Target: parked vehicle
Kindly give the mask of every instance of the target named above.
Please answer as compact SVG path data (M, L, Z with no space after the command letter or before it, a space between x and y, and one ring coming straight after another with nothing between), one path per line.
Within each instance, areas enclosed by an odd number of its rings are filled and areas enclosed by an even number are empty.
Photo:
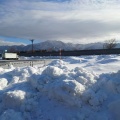
M6 52L2 54L2 59L5 60L18 60L19 58L17 54L18 53L8 53Z

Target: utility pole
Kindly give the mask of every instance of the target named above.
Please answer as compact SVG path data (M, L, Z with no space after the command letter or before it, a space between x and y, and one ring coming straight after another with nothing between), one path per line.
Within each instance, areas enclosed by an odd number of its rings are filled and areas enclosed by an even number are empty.
M32 42L32 54L33 52L33 45L34 39L29 40Z

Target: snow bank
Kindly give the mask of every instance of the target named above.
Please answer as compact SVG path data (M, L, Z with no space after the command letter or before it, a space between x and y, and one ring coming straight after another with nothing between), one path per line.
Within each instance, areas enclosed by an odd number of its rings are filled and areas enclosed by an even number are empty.
M61 66L59 61L55 61L51 64L58 67L49 66L43 71L42 75L38 77L38 75L33 75L31 78L31 83L37 83L35 84L31 84L37 89L41 92L41 91L45 93L49 98L53 98L63 103L66 103L66 105L73 106L82 107L84 104L88 106L88 109L99 111L103 108L106 102L106 110L110 103L111 105L110 97L117 93L119 94L119 70L118 72L114 74L110 74L112 79L108 78L109 75L107 74L102 75L102 77L97 76L93 73L91 73L84 69L80 67L77 67L71 70L66 67L64 62L61 62L62 63ZM95 114L97 120L100 117L101 119L103 118L107 120L108 118L109 120L109 114L108 116L107 113L102 117L101 117L98 115L96 116ZM90 114L89 113L89 118L92 119L95 117L92 118ZM111 106L110 109L114 110ZM116 115L118 113L114 111ZM110 94L111 91L115 91L113 92ZM34 79L32 78L37 78L39 79Z
M23 91L19 90L15 90L13 91L9 91L4 93L2 99L3 108L15 109L19 109L23 103L25 99L26 93Z
M61 60L56 60L44 68L30 67L5 69L1 69L0 78L0 120L39 120L84 120L119 120L120 116L118 111L120 111L120 79L119 81L120 75L120 71L110 74L102 74L97 76L95 73L92 73L85 69L81 67L76 67L70 70L67 63Z
M77 57L69 57L64 61L68 62L72 64L77 63L79 63L83 60L81 58Z
M7 79L5 78L1 78L0 81L0 90L4 89L7 85L8 83Z
M92 74L81 68L78 68L78 67L72 70L68 70L67 73L65 68L65 70L57 67L49 66L43 71L41 76L37 75L35 75L31 76L30 80L32 85L41 92L42 91L46 93L50 98L54 98L58 100L58 101L62 101L68 103L70 105L81 106L81 99L83 92L84 94L85 89L89 89L87 88L96 82L95 78L96 76ZM38 79L33 79L36 78Z
M44 70L42 74L43 74L54 79L57 78L58 78L63 74L63 70L57 67L49 66L51 67L48 67Z
M0 120L24 120L24 118L23 118L21 113L19 112L17 112L11 109L9 109L5 111L4 112L0 117Z
M116 120L120 120L120 112L119 114L120 108L120 99L118 100L117 100L113 102L110 103L108 107L109 107L110 112L111 112L115 119Z
M118 73L103 74L101 74L99 78L103 80L105 84L106 83L105 85L104 83L105 91L106 89L109 93L114 94L120 94L120 78L119 80L120 76L120 71L116 72Z

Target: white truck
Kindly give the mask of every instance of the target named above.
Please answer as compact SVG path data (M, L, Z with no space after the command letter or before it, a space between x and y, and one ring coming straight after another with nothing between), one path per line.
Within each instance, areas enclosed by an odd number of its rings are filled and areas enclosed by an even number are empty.
M2 59L5 60L18 60L19 58L17 54L18 53L8 53L6 52L2 54Z

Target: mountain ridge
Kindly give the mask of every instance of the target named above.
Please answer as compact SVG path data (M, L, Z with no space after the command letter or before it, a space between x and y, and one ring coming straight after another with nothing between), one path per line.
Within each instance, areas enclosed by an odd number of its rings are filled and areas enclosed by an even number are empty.
M71 50L83 50L98 49L103 49L103 44L105 43L99 42L95 43L83 44L76 44L72 43L68 42L70 43L65 43L61 41L53 40L52 41L48 40L43 42L33 44L33 49L36 50L50 50L59 51L61 49L68 51ZM32 45L30 44L26 45L11 45L13 46L9 45L11 46L7 45L3 45L1 46L0 44L0 51L2 52L6 50L10 51L14 50L15 51L31 51L32 49ZM119 43L117 46L118 48L120 45Z

